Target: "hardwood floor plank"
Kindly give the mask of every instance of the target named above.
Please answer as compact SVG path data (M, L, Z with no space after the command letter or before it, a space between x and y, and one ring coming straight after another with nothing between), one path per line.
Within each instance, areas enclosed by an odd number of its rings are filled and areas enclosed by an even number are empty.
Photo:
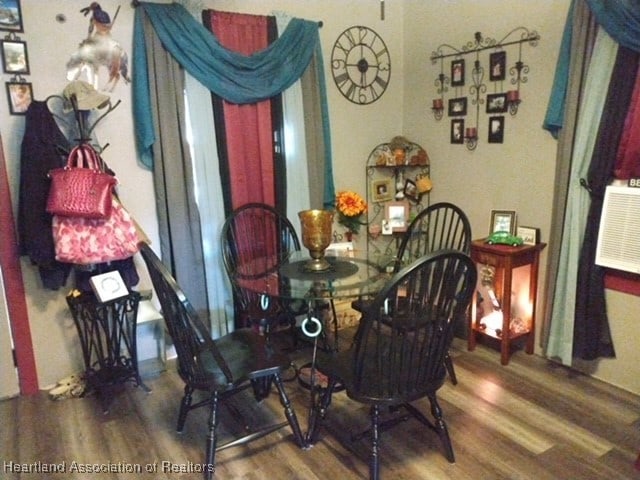
M500 365L499 352L481 345L470 353L464 345L452 351L459 384L455 387L448 381L438 393L456 455L456 464L448 464L438 436L412 418L384 432L381 437L381 470L383 478L446 480L629 480L640 478L640 472L633 467L640 447L640 398L537 357L516 352L507 366ZM0 461L0 478L14 480L48 479L149 480L199 479L199 473L167 470L168 466L183 469L203 461L207 416L206 408L190 412L183 435L176 434L177 411L184 387L173 366L165 373L145 381L154 391L150 394L129 385L114 396L109 414L103 415L96 397L52 401L44 394L0 401ZM339 393L335 396L317 443L306 452L298 448L288 427L251 444L218 452L216 478L254 480L268 478L299 480L368 479L368 438L352 443L349 436L368 427L368 408ZM114 463L156 465L156 472L134 475L128 472L88 474L68 471L64 474L18 473L6 469L7 462L27 463L44 462ZM275 393L259 404L247 400L239 410L256 422L282 419L282 408ZM285 383L304 432L307 428L309 393L294 381ZM243 429L227 409L223 409L220 432L224 438ZM429 416L429 402L421 399L416 406ZM296 352L296 363L304 362L310 352Z

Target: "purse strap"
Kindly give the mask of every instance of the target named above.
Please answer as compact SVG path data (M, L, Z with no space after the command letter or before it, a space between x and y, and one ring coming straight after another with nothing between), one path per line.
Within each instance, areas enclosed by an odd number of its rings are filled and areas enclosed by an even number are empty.
M81 144L74 147L69 154L67 162L67 168L86 168L103 172L105 172L105 168L104 163L92 146L88 144Z

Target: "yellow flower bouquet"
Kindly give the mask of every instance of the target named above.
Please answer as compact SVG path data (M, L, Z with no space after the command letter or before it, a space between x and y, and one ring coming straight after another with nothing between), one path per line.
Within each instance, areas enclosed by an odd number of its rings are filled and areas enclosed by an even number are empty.
M358 233L360 226L367 224L361 221L361 217L367 211L367 205L364 199L358 194L352 191L341 191L336 196L336 208L338 215L338 222L346 227L349 232Z

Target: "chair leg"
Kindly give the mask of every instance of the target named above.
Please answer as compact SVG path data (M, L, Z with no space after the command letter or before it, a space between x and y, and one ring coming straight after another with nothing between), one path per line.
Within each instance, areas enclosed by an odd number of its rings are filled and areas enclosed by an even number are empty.
M447 460L451 463L455 463L455 459L452 445L446 424L443 417L442 410L437 401L435 394L432 394L428 397L431 404L431 412L435 420L435 428L442 442Z
M370 480L379 480L379 443L380 439L379 430L379 407L376 405L372 405L370 409L371 425L371 452L369 466L370 476Z
M284 408L286 418L293 432L297 444L302 448L306 448L306 444L295 412L292 407L289 399L287 395L281 378L279 374L273 375L273 382L278 390L281 404Z
M457 385L458 381L455 372L454 367L449 351L447 351L447 352L444 359L446 369L453 385Z
M210 411L208 425L209 429L206 441L205 466L204 479L206 480L210 480L215 470L215 456L217 440L216 429L218 421L217 415L218 403L218 396L217 392L213 392L210 401Z
M184 395L181 403L178 417L177 428L177 433L182 433L185 425L187 415L190 409L192 401L192 396L194 389L188 385L185 385L184 390Z

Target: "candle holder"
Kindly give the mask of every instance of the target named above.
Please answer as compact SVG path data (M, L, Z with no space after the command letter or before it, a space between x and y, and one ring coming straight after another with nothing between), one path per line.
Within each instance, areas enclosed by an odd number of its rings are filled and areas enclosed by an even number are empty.
M519 95L519 90L509 90L507 93L507 100L508 110L511 115L514 116L518 113L518 107L521 102Z
M435 119L440 121L443 117L444 111L444 103L442 98L438 98L433 100L432 109L433 114Z
M325 257L325 250L331 244L334 212L332 211L314 209L301 211L298 214L301 223L302 231L302 243L309 251L311 258L305 265L305 270L313 272L322 272L328 270L331 266Z
M477 132L477 128L473 127L468 127L470 128L466 128L464 138L466 147L470 150L474 150L477 146L478 135Z

